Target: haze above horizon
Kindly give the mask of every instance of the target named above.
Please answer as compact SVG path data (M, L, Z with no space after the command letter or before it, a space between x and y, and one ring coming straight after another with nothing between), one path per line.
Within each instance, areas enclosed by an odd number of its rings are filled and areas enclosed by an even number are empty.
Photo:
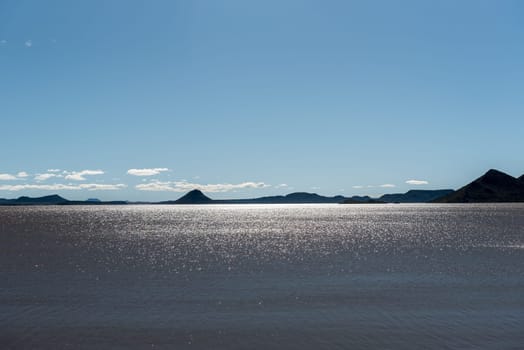
M2 131L0 142L0 199L56 193L71 199L92 198L155 201L173 199L196 187L216 198L248 198L301 191L332 195L377 195L416 189L458 188L493 167L515 176L523 175L524 125L522 92L524 88L524 3L517 1L266 1L252 4L242 1L92 1L86 2L54 1L3 1L0 5L0 108Z

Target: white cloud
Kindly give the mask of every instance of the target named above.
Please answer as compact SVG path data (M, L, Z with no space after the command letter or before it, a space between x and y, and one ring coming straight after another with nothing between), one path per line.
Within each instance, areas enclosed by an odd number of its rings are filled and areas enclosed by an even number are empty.
M60 169L47 169L47 172L52 173L59 172L62 170Z
M80 187L80 189L86 189L90 191L101 190L119 190L128 186L124 184L81 184L77 187Z
M361 185L357 185L351 187L354 189L372 188L380 187L383 188L393 188L397 186L393 184L385 183L387 184L382 184L377 186L373 185L367 185L365 186Z
M406 184L415 185L425 185L429 184L429 182L424 180L420 180L410 179L412 180L408 180L407 179Z
M48 185L28 184L22 184L18 185L0 185L0 190L7 191L18 191L31 189L38 190L74 190L79 189L76 187L71 185L61 184Z
M41 174L37 174L34 179L37 181L45 181L51 178L56 177L62 177L62 175L59 175L51 173L43 173Z
M124 184L81 184L77 185L69 184L51 184L47 185L41 184L22 184L18 185L0 185L0 190L5 191L37 190L57 191L60 190L87 190L91 191L100 190L119 190L123 188L128 187Z
M104 171L100 170L81 170L83 171L75 172L77 171L70 172L66 172L67 174L64 179L78 181L82 181L86 180L85 176L98 175L104 174Z
M289 187L287 184L283 183L282 184L276 185L275 188L282 188Z
M17 177L13 175L5 173L1 173L3 174L0 174L0 180L17 180Z
M174 188L170 182L152 182L150 183L140 184L135 186L136 189L143 191L165 191L178 192L182 192L185 190L178 191L175 187Z
M169 170L168 168L144 168L140 169L128 169L127 174L135 176L153 176Z
M25 46L28 48L32 47L33 43L32 44L32 40L26 40L25 42Z
M4 173L0 174L0 180L20 180L29 176L29 174L28 173L24 171L20 171L15 175Z
M200 184L183 181L165 182L156 181L148 183L136 185L135 188L142 191L160 191L181 192L185 192L197 189L207 192L226 192L238 189L255 188L265 188L271 186L262 182L245 182L237 184Z
M70 180L79 181L83 181L87 179L82 175L78 173L74 174L67 175L66 174L65 179Z

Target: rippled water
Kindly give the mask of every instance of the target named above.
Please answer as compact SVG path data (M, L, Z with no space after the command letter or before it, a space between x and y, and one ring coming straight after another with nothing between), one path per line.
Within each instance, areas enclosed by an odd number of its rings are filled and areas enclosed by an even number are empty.
M0 207L0 349L269 349L522 349L524 345L524 204L492 205L311 205L135 206Z

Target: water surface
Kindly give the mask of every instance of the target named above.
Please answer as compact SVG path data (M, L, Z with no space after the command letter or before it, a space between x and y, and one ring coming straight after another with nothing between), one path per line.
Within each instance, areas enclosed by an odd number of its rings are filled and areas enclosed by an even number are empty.
M0 348L9 349L315 349L521 349L524 342L524 204L420 205L261 205L0 207Z

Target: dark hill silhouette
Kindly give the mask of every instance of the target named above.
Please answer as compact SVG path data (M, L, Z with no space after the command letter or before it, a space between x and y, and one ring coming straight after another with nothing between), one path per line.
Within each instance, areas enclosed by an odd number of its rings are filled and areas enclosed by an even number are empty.
M163 202L166 204L208 204L213 202L213 200L205 195L200 190L196 189L194 189L183 196L177 200L173 201Z
M283 202L288 203L339 203L345 199L343 196L339 196L329 197L322 196L315 193L300 192L296 192L287 195L282 198Z
M353 196L347 199L351 199L356 201L365 202L372 200L372 198L371 197L366 195L367 196Z
M482 176L467 185L452 193L436 200L434 202L451 203L486 202L524 202L524 183L520 180L495 169L491 169Z
M341 204L384 204L386 203L380 200L371 198L367 196L361 197L357 196L353 196L342 201Z
M410 190L405 193L389 194L385 194L377 199L384 202L393 203L419 203L430 202L444 196L454 192L452 189L444 189L440 190Z
M94 201L90 200L80 201L71 201L67 201L62 203L58 203L56 204L65 205L115 205L120 205L133 204L126 201L119 200L115 201Z
M518 178L519 181L524 182L524 174L522 175Z

